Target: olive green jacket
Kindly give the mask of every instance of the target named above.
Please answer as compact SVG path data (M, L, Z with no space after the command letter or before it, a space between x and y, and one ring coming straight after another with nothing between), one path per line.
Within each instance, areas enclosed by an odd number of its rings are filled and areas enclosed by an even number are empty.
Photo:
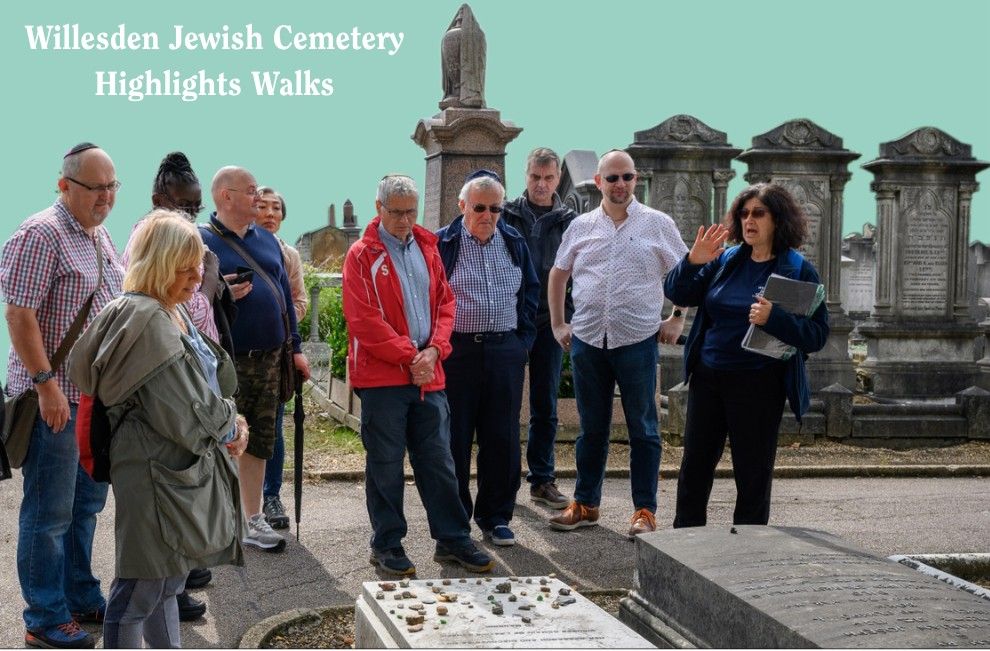
M235 465L220 440L232 429L237 410L231 396L236 388L236 375L231 360L221 348L204 336L219 361L218 378L223 398L217 397L209 386L198 359L158 301L139 293L126 293L106 306L74 345L69 358L69 377L84 393L97 396L107 405L110 422L115 431L110 450L110 474L115 500L116 577L123 578L159 578L183 575L193 568L229 563L243 565L241 541L244 526Z

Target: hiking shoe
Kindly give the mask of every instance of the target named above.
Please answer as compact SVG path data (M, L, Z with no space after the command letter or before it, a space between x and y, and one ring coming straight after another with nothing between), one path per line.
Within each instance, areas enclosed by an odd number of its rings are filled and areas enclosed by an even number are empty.
M185 585L185 590L198 589L206 586L212 579L212 574L210 570L206 568L195 568L188 573Z
M81 613L71 613L72 619L78 623L83 624L103 624L106 610L106 606L104 605L97 609Z
M400 576L413 575L416 571L415 567L406 554L402 546L392 548L384 550L371 549L371 554L369 560L371 564L380 568L383 572L394 575Z
M34 630L28 630L25 635L25 644L30 647L43 648L94 648L96 643L94 637L82 629L76 621L72 620L65 623Z
M278 495L264 496L263 513L268 524L274 529L287 529L289 526L289 517L285 514L285 509Z
M492 544L500 546L511 546L515 544L515 536L511 529L506 525L496 525L492 529L483 531L485 538L489 540Z
M540 503L555 509L565 509L571 500L561 493L553 482L549 482L538 485L534 485L530 487L530 498L532 502Z
M628 537L633 540L637 534L648 533L656 531L656 526L655 515L649 510L645 508L641 508L634 513L631 519L631 525L628 531Z
M244 545L249 545L271 553L281 552L286 547L286 542L284 538L273 531L270 525L266 522L264 514L258 513L248 519L248 534L242 541Z
M205 615L207 608L205 602L194 598L187 592L183 591L176 596L179 615L179 620L185 622L197 620Z
M552 529L564 531L570 531L580 527L597 525L599 517L599 508L584 505L576 501L572 501L560 515L550 518L549 523Z
M478 573L489 572L494 566L494 561L486 554L478 550L472 541L461 547L450 547L438 541L434 557L435 562L453 561L470 571Z

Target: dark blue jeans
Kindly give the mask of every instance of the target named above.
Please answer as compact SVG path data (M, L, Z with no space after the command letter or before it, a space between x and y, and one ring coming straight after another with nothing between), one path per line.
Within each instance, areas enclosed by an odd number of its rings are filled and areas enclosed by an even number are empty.
M285 404L283 403L278 406L275 423L275 440L272 458L266 461L263 489L263 497L279 496L282 484L285 453L283 427L285 408Z
M589 506L599 506L610 437L613 397L617 382L621 395L621 401L627 424L630 448L630 475L632 498L635 509L645 508L655 513L661 448L656 403L656 369L658 358L658 344L653 336L637 343L612 349L598 349L573 336L571 357L581 430L576 442L577 479L574 497L576 501Z
M520 427L519 420L527 350L514 332L508 332L500 339L476 342L455 332L451 339L453 350L444 363L450 414L450 432L451 448L461 501L466 511L483 531L510 523L521 478ZM474 438L478 443L477 468L477 497L473 505L469 485Z
M91 571L92 546L98 513L102 511L107 498L108 484L94 482L79 464L79 453L75 436L76 405L70 405L70 418L64 430L55 434L39 416L36 420L28 453L23 466L23 498L20 511L17 550L17 568L23 598L27 605L23 613L26 629L37 629L69 622L72 612L88 612L103 607L106 602L101 592L100 582Z
M383 550L398 546L407 533L407 525L403 510L404 475L403 462L407 448L417 488L425 508L432 538L452 547L462 546L471 541L468 518L460 501L450 448L449 409L444 391L427 392L422 398L420 388L412 385L355 389L361 400L361 436L366 452L366 502L373 530L371 545L374 549Z
M553 335L551 327L539 328L533 347L529 354L529 398L530 416L527 445L527 481L534 486L555 481L555 441L558 423L557 412L557 400L561 374L563 352Z

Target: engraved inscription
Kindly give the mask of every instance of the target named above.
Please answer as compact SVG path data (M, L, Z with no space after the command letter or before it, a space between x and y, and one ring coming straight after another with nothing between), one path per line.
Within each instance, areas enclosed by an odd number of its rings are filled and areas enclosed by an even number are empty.
M821 271L820 260L822 223L829 206L829 200L827 196L828 182L826 177L809 177L800 179L780 177L773 179L788 189L804 212L807 219L808 234L800 251L805 258Z
M928 316L944 314L949 304L948 269L949 237L949 215L943 208L941 199L930 189L912 188L904 191L902 198L902 213L906 223L904 228L905 242L902 249L901 268L902 287L899 298L902 314L910 316Z

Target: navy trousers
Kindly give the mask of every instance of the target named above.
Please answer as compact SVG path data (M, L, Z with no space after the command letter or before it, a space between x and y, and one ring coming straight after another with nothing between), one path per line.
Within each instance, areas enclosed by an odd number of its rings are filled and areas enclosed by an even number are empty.
M504 333L475 336L456 333L451 337L453 352L444 362L447 392L451 415L450 423L451 445L461 502L482 530L489 530L498 525L508 524L512 517L521 476L520 429L519 419L525 368L528 351L513 331ZM478 443L477 471L478 492L473 504L469 486L473 441Z

